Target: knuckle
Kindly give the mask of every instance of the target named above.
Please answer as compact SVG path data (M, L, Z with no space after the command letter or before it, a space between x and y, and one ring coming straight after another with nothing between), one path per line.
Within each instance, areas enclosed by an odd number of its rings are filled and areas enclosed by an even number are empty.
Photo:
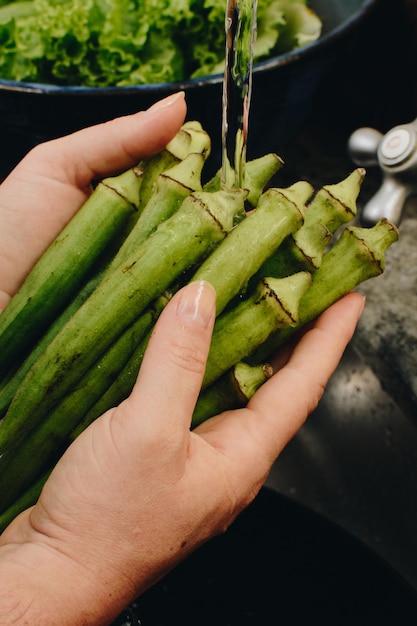
M203 376L205 370L207 358L207 351L202 345L198 338L182 333L172 339L167 355L167 357L173 365L182 370Z

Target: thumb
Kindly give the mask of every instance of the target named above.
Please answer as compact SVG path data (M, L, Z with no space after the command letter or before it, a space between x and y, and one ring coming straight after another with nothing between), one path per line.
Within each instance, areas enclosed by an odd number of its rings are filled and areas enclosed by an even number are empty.
M208 282L198 281L188 285L175 294L162 313L155 327L147 348L136 384L123 409L140 425L141 440L147 431L149 438L158 440L182 437L189 431L192 414L199 394L207 360L215 317L215 290Z

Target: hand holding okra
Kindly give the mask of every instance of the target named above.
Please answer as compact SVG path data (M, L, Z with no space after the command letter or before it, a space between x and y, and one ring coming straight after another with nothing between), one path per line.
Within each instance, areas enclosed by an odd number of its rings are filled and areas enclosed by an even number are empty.
M10 296L14 294L37 259L91 193L91 182L129 167L144 157L159 152L179 128L185 116L185 102L181 94L174 94L171 108L169 98L159 104L165 108L161 125L162 114L157 105L146 112L141 112L134 116L115 120L100 133L97 128L83 130L81 147L79 134L68 137L63 145L61 140L37 146L29 159L25 158L3 183L0 203L1 213L1 227L0 231L2 268L0 290L0 308L4 307Z
M208 281L213 267L202 264L185 287L179 286L158 315L141 362L138 379L128 397L101 417L95 416L89 428L81 431L56 465L34 507L25 511L6 529L0 539L0 624L21 623L23 616L33 624L52 624L51 615L59 614L61 624L106 624L140 593L210 536L223 531L258 492L274 460L316 405L355 328L363 306L363 297L352 292L331 306L313 323L318 311L307 305L299 311L304 323L312 322L299 341L276 358L281 367L248 401L247 407L225 412L189 429L204 380L218 365L205 369L217 313L224 306L220 284L213 290ZM156 114L143 114L84 131L34 150L0 188L1 252L2 290L12 296L35 261L88 196L91 179L107 177L158 151L173 138L183 121L184 107L182 99L174 99ZM285 211L282 218L287 236L293 230L302 241L298 212L287 209L295 198L309 193L305 185L278 194ZM46 236L40 235L41 228L24 231L26 218L33 216L34 223L50 225ZM22 213L15 213L26 170L32 176L21 197ZM68 176L56 164L57 154L65 154ZM282 344L280 328L273 332L273 346ZM268 261L281 268L280 255L268 256ZM239 319L252 319L246 302ZM44 214L38 208L43 197L50 204ZM42 181L32 173L39 172L38 159L42 159ZM274 293L274 284L265 283L266 293ZM297 290L307 280L303 268ZM222 324L215 330L222 346ZM269 209L269 193L263 200L266 214ZM61 190L72 188L64 203ZM132 137L132 123L137 131L137 138ZM81 154L83 166L76 165ZM31 231L38 234L32 242ZM214 254L207 258L215 264Z

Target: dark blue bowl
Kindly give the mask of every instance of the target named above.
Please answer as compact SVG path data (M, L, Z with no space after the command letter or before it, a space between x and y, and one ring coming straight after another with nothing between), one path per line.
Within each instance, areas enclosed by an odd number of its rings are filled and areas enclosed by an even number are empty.
M87 126L146 108L162 97L179 90L185 90L188 107L188 118L200 121L211 136L213 143L211 166L214 170L220 165L222 74L181 82L105 88L67 87L0 80L0 129L3 146L7 146L0 155L0 168L5 171L21 158L26 151L35 144ZM314 93L326 72L336 61L343 46L365 22L378 0L311 0L310 5L323 21L323 34L319 40L302 48L255 65L254 70L248 145L248 157L253 158L270 151L278 152L293 137L311 104Z

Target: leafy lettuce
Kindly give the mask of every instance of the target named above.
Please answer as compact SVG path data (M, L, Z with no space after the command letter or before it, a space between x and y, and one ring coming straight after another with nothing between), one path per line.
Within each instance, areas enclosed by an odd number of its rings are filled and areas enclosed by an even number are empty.
M0 0L0 77L4 79L72 86L103 87L178 81L223 73L225 51L225 36L224 27L226 0ZM266 59L314 41L321 35L321 22L307 5L307 0L258 0L257 23L257 41L255 49L255 61Z

